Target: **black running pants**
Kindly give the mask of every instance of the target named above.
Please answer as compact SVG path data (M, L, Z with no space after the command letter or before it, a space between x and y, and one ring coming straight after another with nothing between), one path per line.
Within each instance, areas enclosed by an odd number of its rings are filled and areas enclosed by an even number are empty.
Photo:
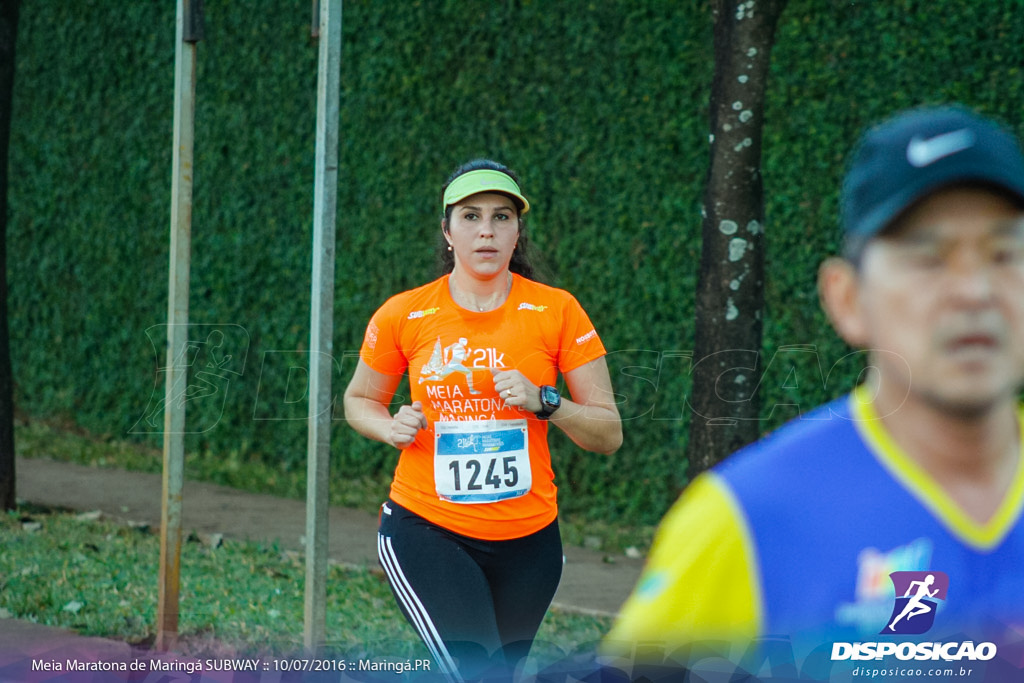
M522 538L503 541L487 541L463 536L438 526L388 500L382 507L378 544L379 557L399 606L428 648L440 669L454 681L509 677L525 659L559 583L563 562L562 547L557 520L538 532Z

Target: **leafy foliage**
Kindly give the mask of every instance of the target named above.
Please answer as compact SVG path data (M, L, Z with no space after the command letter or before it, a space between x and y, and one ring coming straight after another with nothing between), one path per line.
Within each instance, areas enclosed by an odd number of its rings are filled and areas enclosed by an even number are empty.
M384 482L397 459L392 449L360 439L343 424L339 401L370 313L389 295L434 277L439 186L451 168L473 156L494 156L519 171L533 206L527 227L552 283L573 292L592 316L604 340L625 420L625 446L611 459L581 452L558 434L551 437L564 511L590 518L642 524L658 520L684 483L689 359L707 142L707 96L711 74L711 24L706 3L630 0L613 3L532 0L388 3L356 0L345 3L335 311L336 406L332 469L335 478ZM173 2L24 1L18 40L8 244L13 359L19 408L33 415L66 417L93 433L158 445L157 428L144 425L162 400L166 306L175 18ZM190 315L203 342L210 330L221 330L234 365L216 377L217 399L188 402L190 463L249 462L293 472L304 470L306 435L303 371L307 350L317 55L307 6L281 0L256 0L248 3L206 2L206 39L199 44ZM952 3L791 0L777 30L764 130L767 258L762 430L849 388L861 368L830 330L816 303L815 266L836 244L836 200L845 154L862 127L908 104L957 99L1020 127L1024 96L1016 37L1024 34L1024 18L1015 2Z

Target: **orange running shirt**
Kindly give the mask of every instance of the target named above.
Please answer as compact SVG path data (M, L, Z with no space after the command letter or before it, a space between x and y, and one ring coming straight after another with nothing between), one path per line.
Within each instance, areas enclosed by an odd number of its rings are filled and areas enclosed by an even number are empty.
M421 401L429 425L400 456L389 495L393 501L436 524L459 534L486 540L505 540L529 535L549 525L557 515L556 490L547 441L548 422L504 403L495 391L490 368L517 369L535 385L554 385L558 376L605 355L605 349L585 311L570 293L515 275L505 304L490 312L474 312L460 307L451 299L447 276L397 295L385 302L370 320L361 349L361 359L372 369L386 375L400 375L408 370L411 397L402 403ZM434 481L435 423L452 421L521 420L525 418L532 486L526 495L494 502L465 504L441 498ZM473 474L475 481L495 472L467 471L462 472L463 486Z

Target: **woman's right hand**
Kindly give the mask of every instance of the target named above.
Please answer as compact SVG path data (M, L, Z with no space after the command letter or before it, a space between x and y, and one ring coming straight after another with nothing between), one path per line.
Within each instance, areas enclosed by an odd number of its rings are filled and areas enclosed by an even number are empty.
M415 440L419 430L427 428L428 424L420 401L416 401L409 405L402 405L393 417L390 427L389 436L389 442L396 448L403 449L411 445Z

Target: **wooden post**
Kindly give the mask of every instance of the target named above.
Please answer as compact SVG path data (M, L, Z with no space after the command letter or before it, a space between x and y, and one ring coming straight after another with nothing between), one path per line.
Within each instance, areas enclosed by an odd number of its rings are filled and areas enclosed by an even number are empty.
M341 0L321 0L319 19L319 52L311 289L309 393L307 465L306 560L304 614L304 644L307 651L314 652L325 643L326 619L326 586L328 539L330 428L332 416L333 326L336 201L338 166L339 95L341 43Z
M184 402L175 400L183 396L187 383L187 358L192 202L196 43L202 36L202 0L177 0L174 131L173 136L168 316L167 365L165 399L161 531L156 649L165 651L174 647L178 637L182 491L183 486L185 414Z

